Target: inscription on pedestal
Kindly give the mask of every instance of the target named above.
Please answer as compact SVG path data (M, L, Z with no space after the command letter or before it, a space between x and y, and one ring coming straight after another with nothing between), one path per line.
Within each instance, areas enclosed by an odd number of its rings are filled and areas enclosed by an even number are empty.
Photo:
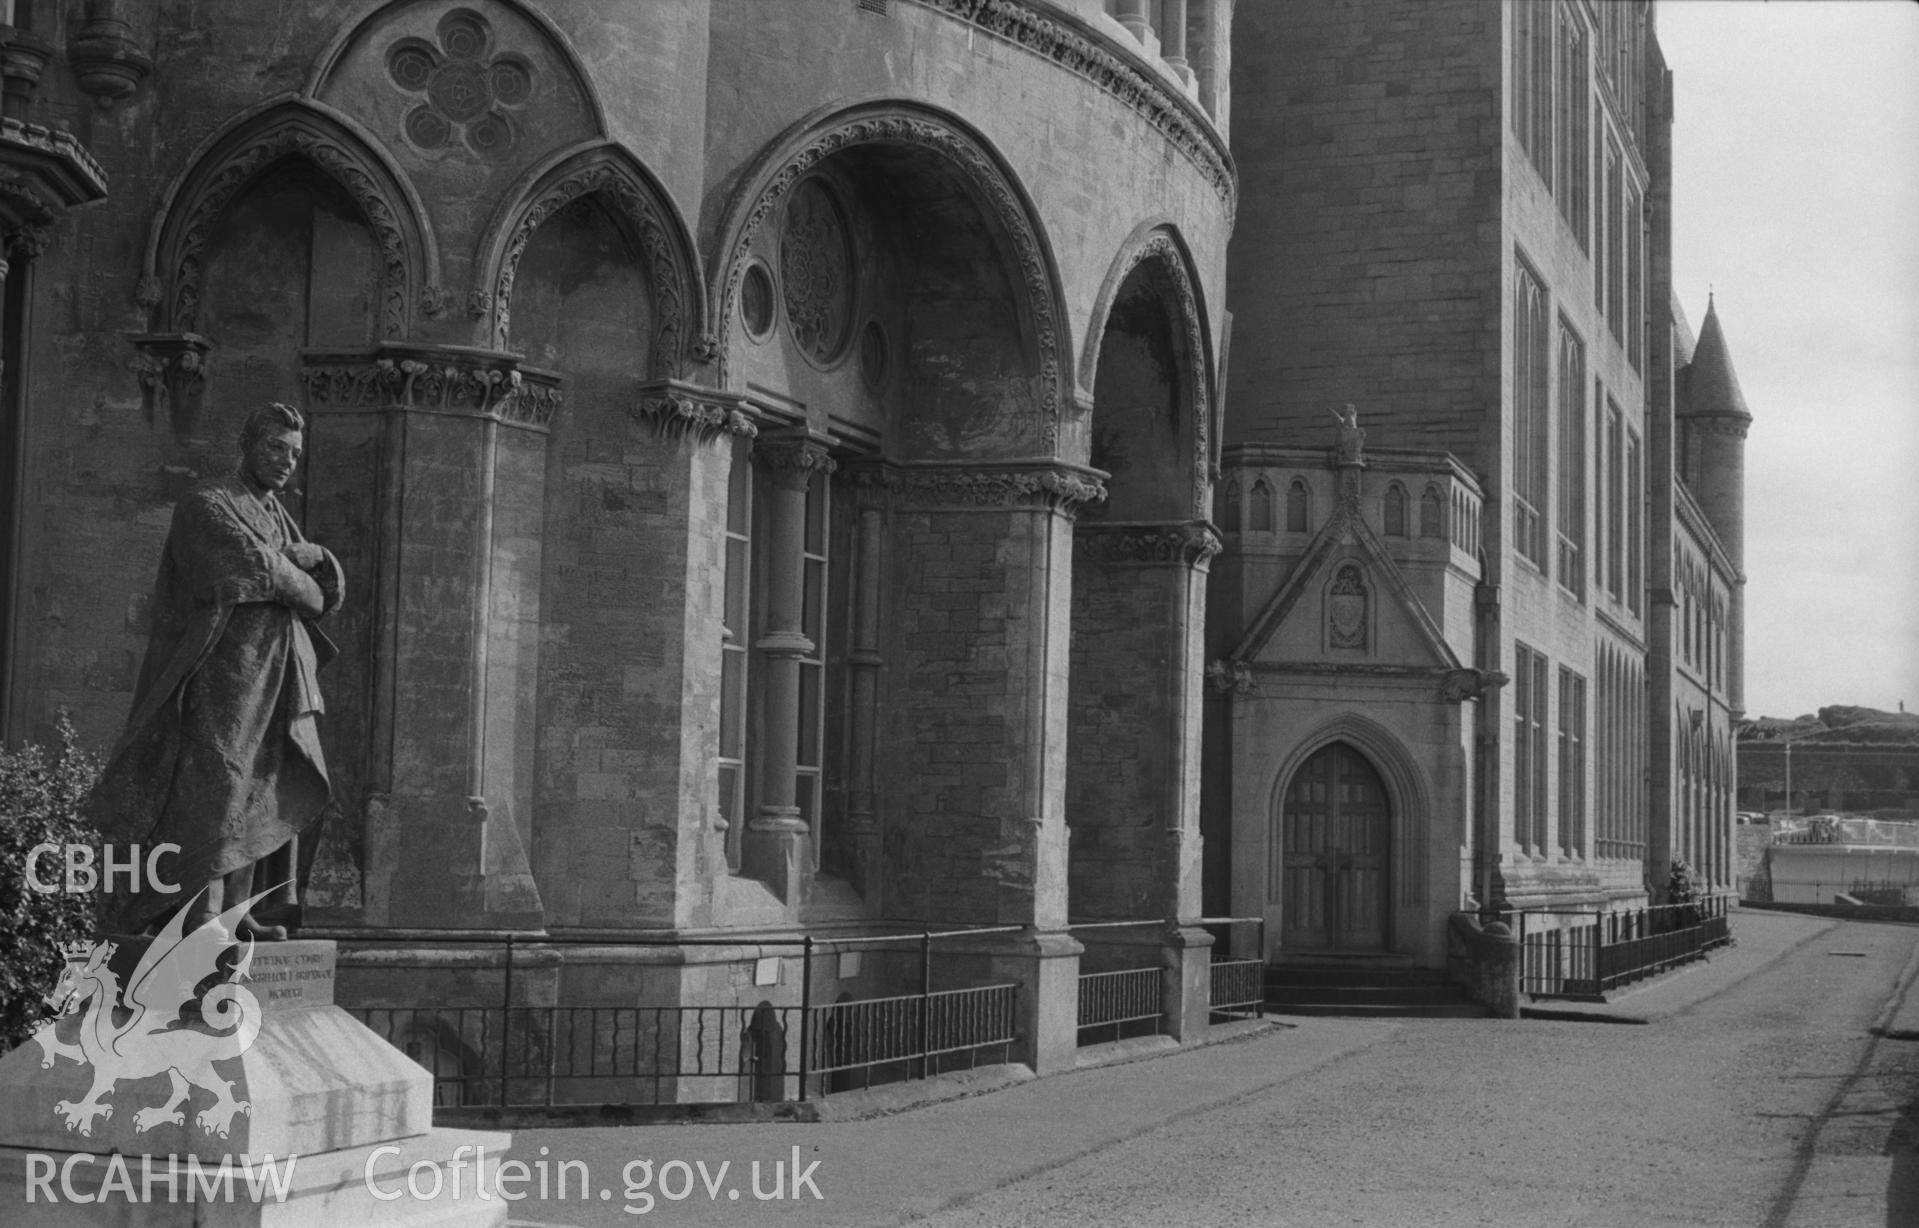
M245 983L266 1011L329 1005L334 1002L335 970L337 951L332 942L296 941L256 944L248 978Z

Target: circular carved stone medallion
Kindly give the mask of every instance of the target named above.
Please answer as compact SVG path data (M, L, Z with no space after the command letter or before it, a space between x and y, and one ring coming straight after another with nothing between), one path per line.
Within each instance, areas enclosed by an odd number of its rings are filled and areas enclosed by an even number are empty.
M388 60L389 73L397 85L410 92L425 90L440 59L433 50L418 40L405 40L395 45L389 53Z
M451 125L441 114L429 106L421 106L408 113L405 122L406 133L412 142L423 149L435 149L446 143L451 133Z
M839 356L847 337L852 304L848 243L845 225L831 196L816 178L795 187L787 205L782 239L780 269L789 328L801 350L816 361L827 362Z
M427 91L428 97L452 122L463 123L472 120L486 112L492 103L489 75L483 66L466 60L454 60L444 65L433 77Z
M485 21L476 14L464 9L456 9L449 12L439 23L438 31L442 45L450 56L468 60L478 60L486 55L490 41Z

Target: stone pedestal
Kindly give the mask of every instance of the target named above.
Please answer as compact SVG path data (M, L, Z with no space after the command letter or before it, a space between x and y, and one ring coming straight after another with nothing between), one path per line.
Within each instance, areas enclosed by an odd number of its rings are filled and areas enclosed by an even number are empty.
M1197 1040L1205 1034L1210 1022L1213 935L1198 927L1182 926L1173 930L1166 943L1164 995L1168 1032L1182 1042Z
M0 1063L0 1218L11 1224L339 1224L361 1218L386 1223L504 1224L507 1204L481 1198L487 1167L509 1147L509 1135L432 1128L432 1075L333 1003L335 944L321 940L256 944L242 978L232 980L232 959L245 948L232 948L200 1011L154 1007L150 1021L102 1011L100 1003L131 982L135 968L155 939L127 938L78 978L80 1005ZM439 1173L435 1179L422 1170L413 1184L438 1196L418 1199L406 1192L408 1171L423 1160ZM256 1184L272 1164L281 1177ZM187 1026L167 1027L185 1013ZM224 987L229 1004L215 1005Z

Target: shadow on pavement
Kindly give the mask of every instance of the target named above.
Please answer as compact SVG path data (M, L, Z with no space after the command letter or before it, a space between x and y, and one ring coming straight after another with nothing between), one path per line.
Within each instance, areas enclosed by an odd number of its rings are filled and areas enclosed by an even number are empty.
M1887 1140L1887 1153L1892 1159L1886 1194L1886 1228L1908 1228L1919 1223L1919 1075L1908 1079L1909 1097ZM1899 1039L1919 1051L1919 1034L1907 1032L1897 1034Z

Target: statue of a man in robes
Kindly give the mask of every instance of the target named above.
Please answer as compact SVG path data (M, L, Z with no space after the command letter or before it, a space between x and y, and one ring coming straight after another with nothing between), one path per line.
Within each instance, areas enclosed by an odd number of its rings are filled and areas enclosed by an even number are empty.
M1335 446L1335 464L1340 466L1362 464L1366 433L1359 425L1356 407L1349 402L1341 407L1330 411L1339 424Z
M324 710L316 676L335 649L313 622L336 609L343 595L343 576L333 554L307 540L278 498L302 460L305 421L297 409L276 402L250 412L240 432L241 464L231 474L199 483L175 506L152 600L150 640L125 730L89 802L103 841L114 846L176 844L181 851L156 863L161 878L181 891L165 895L144 881L103 899L102 923L109 932L140 932L205 890L185 922L189 930L259 891L275 888L268 905L288 908L295 903L299 834L319 817L331 794L315 719ZM239 937L285 938L285 927L256 920L249 911L239 923Z

